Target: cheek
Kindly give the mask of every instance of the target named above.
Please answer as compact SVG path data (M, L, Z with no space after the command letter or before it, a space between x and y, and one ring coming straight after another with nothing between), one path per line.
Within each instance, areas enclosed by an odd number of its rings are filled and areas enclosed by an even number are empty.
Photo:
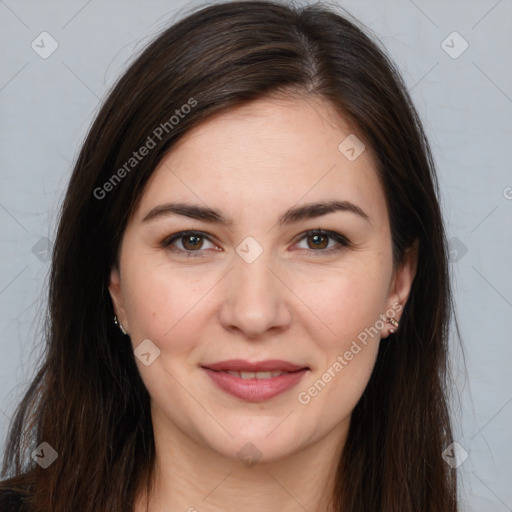
M202 326L199 317L208 303L208 291L216 282L213 275L203 272L199 278L197 271L192 268L170 268L165 265L134 265L128 271L130 277L129 282L125 283L127 310L133 335L132 340L135 345L143 339L148 338L161 348L172 348L176 352L188 346L188 340L197 339Z
M328 355L332 358L332 350L342 350L367 329L375 326L380 314L384 313L388 295L389 280L391 265L386 262L362 257L358 263L354 260L322 277L303 274L295 289L297 294L305 304L315 315L309 315L311 321L307 324L312 339L317 340Z
M366 388L374 367L380 342L380 316L385 305L387 280L383 279L370 279L368 274L352 272L331 279L320 295L316 295L313 310L319 312L322 322L329 326L329 330L324 328L320 336L317 328L320 322L311 322L309 330L310 337L314 342L320 355L310 377L300 388L297 396L298 402L304 406L304 412L317 426L319 431L346 420L350 415Z

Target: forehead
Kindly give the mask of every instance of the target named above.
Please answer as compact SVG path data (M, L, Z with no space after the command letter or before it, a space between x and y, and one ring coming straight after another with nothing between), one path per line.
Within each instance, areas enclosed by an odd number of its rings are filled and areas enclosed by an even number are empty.
M362 137L356 133L352 125L338 114L330 104L318 98L288 97L271 97L258 100L212 117L186 133L156 168L146 187L139 206L139 219L150 207L173 200L191 200L228 211L232 207L234 216L240 214L240 209L264 208L268 210L277 205L292 205L302 200L311 201L326 199L346 199L363 204L377 216L387 213L383 193L375 168L375 161L370 148L362 145ZM344 151L347 138L357 152L365 148L357 158L349 159Z

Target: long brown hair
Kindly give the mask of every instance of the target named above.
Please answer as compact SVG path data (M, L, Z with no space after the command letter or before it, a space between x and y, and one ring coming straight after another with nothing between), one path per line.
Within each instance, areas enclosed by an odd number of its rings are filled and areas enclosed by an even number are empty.
M1 486L29 489L31 509L38 511L116 512L132 509L139 480L150 482L155 455L149 396L135 364L132 347L112 323L113 311L107 285L126 223L159 161L170 151L182 135L212 116L269 94L316 96L327 100L343 116L353 122L377 156L379 176L388 202L395 265L415 240L419 241L417 273L396 334L380 347L375 368L365 392L353 412L348 438L339 462L333 499L337 511L364 512L452 512L457 510L456 475L440 456L452 439L446 394L448 325L452 309L447 264L446 240L437 197L437 183L432 156L422 126L398 71L383 49L353 19L318 4L301 8L265 1L242 1L206 6L165 30L145 48L112 89L93 124L79 154L62 207L51 267L45 355L37 374L17 410L8 437L2 476L11 478ZM47 470L38 466L29 455L42 441L51 444L59 456ZM149 136L156 144L144 158L131 163L134 151L147 144Z

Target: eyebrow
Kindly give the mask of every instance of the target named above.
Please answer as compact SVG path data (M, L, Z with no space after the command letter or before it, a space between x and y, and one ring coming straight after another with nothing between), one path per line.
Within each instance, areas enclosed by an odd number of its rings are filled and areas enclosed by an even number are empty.
M311 219L339 211L344 212L349 212L357 215L369 222L369 217L360 207L351 202L343 200L333 200L333 201L310 203L299 206L294 206L281 215L278 221L279 225L289 225L305 219ZM179 202L167 203L155 207L148 212L143 219L142 223L159 218L175 215L183 216L211 223L216 223L228 226L233 225L233 220L226 216L222 211L203 206Z

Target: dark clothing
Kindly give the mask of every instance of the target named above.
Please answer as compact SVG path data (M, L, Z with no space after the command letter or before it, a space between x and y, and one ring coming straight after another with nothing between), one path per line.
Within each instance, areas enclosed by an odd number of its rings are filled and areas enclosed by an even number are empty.
M12 491L0 490L0 512L25 512L26 508L23 507L23 496L19 493Z

